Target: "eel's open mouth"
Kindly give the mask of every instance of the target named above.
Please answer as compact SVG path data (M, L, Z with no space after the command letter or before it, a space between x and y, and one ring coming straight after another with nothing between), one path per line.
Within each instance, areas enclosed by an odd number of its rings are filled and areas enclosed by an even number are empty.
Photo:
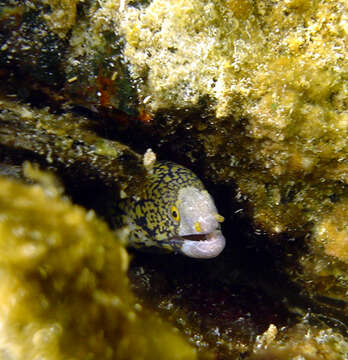
M180 237L184 240L197 241L202 241L207 240L207 238L208 234L193 234L191 235L182 236Z
M172 240L179 246L179 251L183 254L190 257L195 258L199 258L206 259L215 257L219 255L225 246L225 239L220 230L216 230L212 232L207 234L193 234L189 235L181 236Z

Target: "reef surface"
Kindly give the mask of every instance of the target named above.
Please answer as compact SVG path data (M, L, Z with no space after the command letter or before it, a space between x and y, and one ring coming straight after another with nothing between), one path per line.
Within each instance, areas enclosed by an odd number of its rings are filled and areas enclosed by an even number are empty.
M32 179L42 183L27 185L0 177L0 238L1 256L0 267L1 289L0 307L1 311L1 357L8 359L64 359L68 358L83 359L87 358L120 359L196 359L196 353L174 329L152 314L146 312L130 292L127 274L129 257L122 243L95 214L71 203L67 198L62 198L62 188L57 185L52 174L44 174L27 164L24 172Z
M256 360L269 357L290 358L298 355L310 359L323 353L331 359L342 358L346 344L348 300L348 84L348 1L293 0L285 1L153 0L129 1L107 0L50 0L26 1L4 0L0 6L0 138L2 169L9 174L25 160L34 161L58 174L74 202L95 210L106 219L112 215L112 202L121 196L132 196L140 189L146 174L140 153L151 147L160 158L174 160L195 170L216 196L216 201L226 219L224 231L228 240L226 251L221 257L205 264L189 263L181 259L133 254L134 262L130 269L133 289L145 306L155 310L174 323L206 357L210 351L220 357L255 356ZM258 317L255 306L262 309L262 319ZM262 335L263 345L255 346ZM287 336L294 340L284 345ZM183 266L187 271L176 271Z

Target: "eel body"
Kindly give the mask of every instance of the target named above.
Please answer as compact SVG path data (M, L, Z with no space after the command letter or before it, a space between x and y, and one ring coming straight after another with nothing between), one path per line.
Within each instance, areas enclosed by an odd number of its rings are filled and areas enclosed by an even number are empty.
M142 249L158 248L165 251L180 253L193 258L213 258L220 254L225 245L225 239L220 229L220 224L224 219L218 213L212 198L196 175L188 169L180 165L170 162L159 162L155 163L146 186L140 197L124 199L119 202L120 213L116 219L117 225L128 225L130 229L129 240L129 246Z

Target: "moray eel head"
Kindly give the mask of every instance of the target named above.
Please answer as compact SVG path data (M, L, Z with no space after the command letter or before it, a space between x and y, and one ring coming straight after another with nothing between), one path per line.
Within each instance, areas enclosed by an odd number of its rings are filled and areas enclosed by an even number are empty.
M211 197L207 191L198 189L192 186L179 189L177 204L178 212L180 215L180 223L177 231L177 235L173 237L170 241L174 243L181 253L187 256L195 258L202 258L206 259L215 257L221 253L225 246L225 239L220 230L220 224L223 220L222 216L218 215L215 205Z
M176 252L194 258L206 259L215 257L221 253L225 245L225 239L220 230L220 224L223 220L222 216L218 215L213 199L205 189L203 184L193 172L183 166L170 162L165 161L156 163L140 197L136 198L125 199L119 203L120 216L116 217L116 226L128 225L130 233L127 245L143 250L158 250Z

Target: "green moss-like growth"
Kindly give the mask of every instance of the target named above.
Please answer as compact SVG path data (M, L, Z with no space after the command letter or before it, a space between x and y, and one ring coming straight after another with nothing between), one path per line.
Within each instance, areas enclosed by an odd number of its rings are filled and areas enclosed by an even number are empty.
M41 179L46 185L25 185L0 177L0 243L1 257L0 264L1 292L0 307L2 327L0 332L1 344L1 355L13 359L35 359L39 358L60 359L72 358L84 359L195 359L195 351L187 344L167 325L152 315L147 314L135 301L129 289L126 273L129 261L128 254L120 242L104 223L94 215L60 197L59 192L51 182L49 177L41 174Z

